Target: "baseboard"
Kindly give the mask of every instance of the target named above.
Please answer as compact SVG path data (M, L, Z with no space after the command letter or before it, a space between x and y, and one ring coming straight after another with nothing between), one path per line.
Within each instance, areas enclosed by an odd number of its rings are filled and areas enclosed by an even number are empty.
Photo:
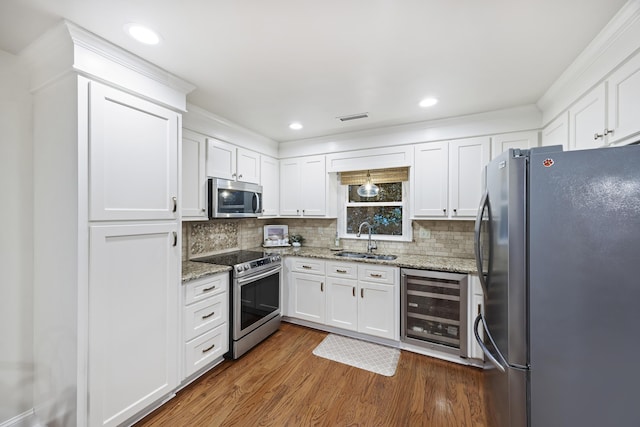
M45 427L37 421L33 408L29 410L12 418L0 423L0 427Z

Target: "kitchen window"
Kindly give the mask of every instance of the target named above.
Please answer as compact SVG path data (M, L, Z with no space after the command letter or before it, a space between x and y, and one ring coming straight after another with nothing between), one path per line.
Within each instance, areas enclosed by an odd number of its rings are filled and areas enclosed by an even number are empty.
M361 223L366 221L373 226L372 234L376 240L411 241L411 226L408 210L408 180L396 180L392 182L379 182L385 180L380 178L381 172L391 170L380 170L371 172L372 182L378 186L379 190L377 195L370 197L359 196L357 191L361 183L352 184L353 180L344 172L341 177L340 196L340 206L338 222L339 236L345 238L355 238ZM368 228L364 227L361 239L367 239ZM406 174L400 174L400 178L408 174L408 169ZM392 175L397 179L397 175Z

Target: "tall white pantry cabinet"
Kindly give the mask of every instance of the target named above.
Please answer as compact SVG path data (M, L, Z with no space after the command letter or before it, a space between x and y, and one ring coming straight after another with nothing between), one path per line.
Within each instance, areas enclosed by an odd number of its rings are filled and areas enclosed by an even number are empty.
M181 116L191 85L69 23L63 23L29 46L26 55L31 64L34 113L34 324L35 381L34 414L40 425L117 426L169 395L179 384L181 355L179 344L180 287L179 178Z

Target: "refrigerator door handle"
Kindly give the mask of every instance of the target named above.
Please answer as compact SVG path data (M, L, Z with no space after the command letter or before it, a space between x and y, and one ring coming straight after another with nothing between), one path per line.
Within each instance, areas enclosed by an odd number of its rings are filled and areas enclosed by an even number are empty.
M488 331L485 320L481 313L476 317L474 324L474 332L475 338L477 342L486 356L499 371L505 372L505 367L503 367L508 365L498 350L493 339ZM489 339L496 350L496 351L501 360L502 359L503 363L501 363L497 360L486 346L483 341L479 334L478 328L481 321L482 321L484 331L486 335Z
M492 247L491 213L488 194L488 189L482 196L475 223L475 230L474 249L479 278L484 292L485 298L488 296L488 288L489 276L491 267ZM489 261L486 278L483 272L484 263L483 263L481 243L481 229L485 208L487 213L488 219L487 224L489 237L488 241L489 247L488 255Z

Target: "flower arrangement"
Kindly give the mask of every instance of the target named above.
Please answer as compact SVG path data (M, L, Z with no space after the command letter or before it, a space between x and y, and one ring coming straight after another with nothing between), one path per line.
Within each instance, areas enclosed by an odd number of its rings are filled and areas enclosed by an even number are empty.
M302 235L298 234L293 234L289 236L289 239L293 246L301 246L302 243L305 239Z

